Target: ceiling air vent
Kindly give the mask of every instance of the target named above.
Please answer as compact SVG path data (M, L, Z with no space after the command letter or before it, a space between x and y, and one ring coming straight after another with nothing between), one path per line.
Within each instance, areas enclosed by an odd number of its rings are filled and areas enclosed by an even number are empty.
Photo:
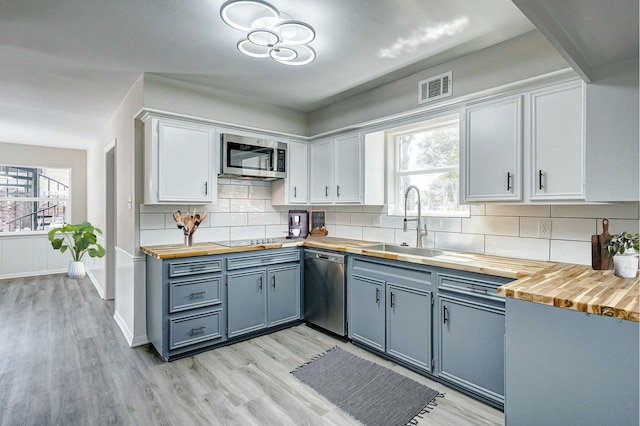
M451 96L452 90L452 71L433 77L429 79L423 80L418 83L418 103L420 104Z

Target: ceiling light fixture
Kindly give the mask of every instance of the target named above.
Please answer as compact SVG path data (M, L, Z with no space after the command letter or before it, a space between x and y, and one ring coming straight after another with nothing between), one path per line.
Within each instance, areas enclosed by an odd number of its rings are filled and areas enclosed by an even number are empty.
M228 0L221 6L220 13L221 18L225 23L233 28L247 33L245 38L236 43L238 50L248 56L260 58L271 58L280 63L288 65L304 65L312 62L316 56L315 50L307 44L315 39L315 31L309 24L293 19L289 16L277 10L273 5L261 0Z

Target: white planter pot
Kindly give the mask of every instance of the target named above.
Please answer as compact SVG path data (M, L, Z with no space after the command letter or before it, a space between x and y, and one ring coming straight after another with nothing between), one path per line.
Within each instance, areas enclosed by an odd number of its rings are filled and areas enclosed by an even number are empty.
M629 255L617 255L613 256L614 268L614 275L619 277L628 278L635 278L637 274L638 270L639 262L638 254L633 254Z
M84 278L86 274L85 264L81 261L71 261L69 262L68 271L68 276L71 278L77 279Z

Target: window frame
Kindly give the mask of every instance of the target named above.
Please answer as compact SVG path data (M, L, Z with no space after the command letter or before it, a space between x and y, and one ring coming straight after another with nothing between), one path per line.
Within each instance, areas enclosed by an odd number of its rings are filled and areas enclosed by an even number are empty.
M450 110L437 115L425 116L418 120L389 129L385 132L387 148L388 162L387 184L388 192L388 214L392 216L404 216L404 194L399 194L400 180L406 176L458 172L458 197L460 197L460 172L462 165L462 143L463 131L462 124L463 116L460 110ZM458 127L458 162L456 166L416 169L405 171L399 171L400 147L397 138L406 135L449 126L455 123ZM422 216L441 217L470 217L470 210L468 206L462 210L448 211L436 211L427 209L422 199ZM417 215L417 208L406 213L410 215Z
M71 217L72 201L72 168L68 167L62 167L35 165L29 165L1 163L0 166L30 169L65 171L67 172L68 183L62 182L55 178L47 177L57 182L62 185L67 186L67 197L21 197L0 195L0 204L8 202L31 203L57 203L64 202L64 221L60 226L68 222ZM18 233L36 233L43 234L48 232L51 228L39 230L40 229L32 229L26 232L20 228L9 230L4 230L5 222L0 222L0 235L14 235ZM46 176L45 173L40 176ZM17 217L13 219L19 219Z

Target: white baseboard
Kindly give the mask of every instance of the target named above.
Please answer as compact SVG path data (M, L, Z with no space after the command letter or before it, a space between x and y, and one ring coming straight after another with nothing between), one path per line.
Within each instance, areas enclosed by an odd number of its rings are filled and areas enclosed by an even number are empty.
M96 278L92 273L90 269L87 269L87 275L88 277L91 281L96 290L99 295L103 300L106 299L105 294L103 289L99 284L98 280Z
M56 269L52 270L41 271L31 272L25 272L9 274L0 275L0 279L4 279L19 278L36 276L49 275L54 274L67 273L67 269Z

